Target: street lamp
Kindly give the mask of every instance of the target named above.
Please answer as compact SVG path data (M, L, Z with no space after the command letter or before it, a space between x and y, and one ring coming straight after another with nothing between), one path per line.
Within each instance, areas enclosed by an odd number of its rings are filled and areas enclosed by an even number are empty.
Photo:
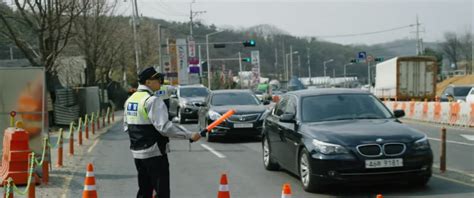
M207 60L207 64L208 80L208 89L211 90L211 62L209 54L209 36L217 34L222 32L224 31L218 31L216 32L211 33L207 34L206 35L206 46Z
M346 87L346 83L347 79L346 78L346 66L352 65L354 63L347 63L349 64L345 64L344 67L344 87Z
M293 73L293 56L291 55L295 55L299 53L298 51L294 51L291 53L287 53L285 57L287 61L289 60L290 64L285 64L287 65L286 72L286 79L288 82L289 78L289 74L290 72L291 74L292 77ZM290 65L290 71L289 73L288 71L288 65ZM290 56L290 57L288 60L288 56Z
M332 59L328 59L330 60L327 60L323 62L324 68L324 77L326 77L326 71L327 69L326 64L335 61Z
M323 62L324 68L324 77L326 77L326 71L327 69L326 64L335 61L332 59L328 59L330 60L327 60ZM328 83L327 81L325 84L325 88Z

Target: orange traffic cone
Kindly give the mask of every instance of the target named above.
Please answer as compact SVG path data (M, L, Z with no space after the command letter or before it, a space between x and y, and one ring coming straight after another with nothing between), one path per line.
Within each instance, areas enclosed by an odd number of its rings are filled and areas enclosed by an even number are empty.
M227 177L225 173L224 172L221 176L220 182L219 189L217 196L217 198L230 198L229 186L228 185Z
M96 185L95 178L93 170L93 166L90 162L87 167L87 169L84 187L83 196L81 197L86 198L96 198L98 197L96 189Z
M378 198L383 198L382 194L379 194L375 197Z
M282 191L281 198L291 198L292 196L290 184L286 183L285 183L282 188Z

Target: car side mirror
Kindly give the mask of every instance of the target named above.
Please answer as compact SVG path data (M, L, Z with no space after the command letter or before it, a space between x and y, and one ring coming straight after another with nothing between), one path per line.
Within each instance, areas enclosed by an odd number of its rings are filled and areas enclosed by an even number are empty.
M395 110L394 113L395 118L400 118L405 116L405 114L404 110Z
M279 119L281 121L279 122L292 123L296 123L295 119L295 115L294 114L290 114L286 113L284 114L282 114Z
M263 105L269 105L271 101L267 100L263 100Z
M174 94L170 96L170 98L174 98L174 99L178 98L177 95Z

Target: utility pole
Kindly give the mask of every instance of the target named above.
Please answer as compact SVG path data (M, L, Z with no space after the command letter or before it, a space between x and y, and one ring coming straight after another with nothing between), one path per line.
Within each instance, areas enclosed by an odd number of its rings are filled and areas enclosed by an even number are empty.
M292 78L293 74L293 49L291 44L290 46L290 78Z
M298 77L301 77L301 58L299 54L298 57Z
M162 59L162 51L161 47L162 39L162 31L161 31L162 29L161 24L158 24L158 35L159 33L158 40L159 38L158 45L159 43L158 52L159 57L160 73L162 73L163 75L164 71L164 67Z
M285 46L283 42L282 43L282 52L283 64L285 73L285 77L283 77L283 76L282 74L282 79L286 78L285 79L287 82L288 80L288 67L286 57L285 50Z
M206 11L193 11L192 9L192 5L197 1L193 0L190 4L190 36L192 39L193 35L193 22L194 17L195 17L200 14L206 13Z
M371 82L371 68L370 61L367 61L368 67L368 80L369 90L371 90L371 85L372 87Z
M419 21L418 14L416 17L416 25L415 23L416 29L416 33L415 31L416 37L416 53L417 55L421 55L423 52L423 48L422 39L420 34L422 31L420 29L421 23Z
M133 33L134 44L135 54L135 59L136 69L137 75L140 71L140 66L139 62L140 54L140 49L137 36L138 15L137 0L133 0L131 1L132 5L132 15Z
M307 63L308 71L309 83L312 84L311 79L311 73L310 58L310 49L311 48L307 47Z
M198 57L199 61L200 73L200 77L202 82L202 71L203 73L202 68L202 63L201 65L202 60L201 47L201 45L198 45Z
M273 70L275 74L279 73L275 71L278 71L278 51L276 47L275 49L275 57L274 70Z
M238 75L239 75L240 88L244 87L243 86L242 69L243 71L242 64L241 52L239 50L238 54L239 62L239 71L240 71Z

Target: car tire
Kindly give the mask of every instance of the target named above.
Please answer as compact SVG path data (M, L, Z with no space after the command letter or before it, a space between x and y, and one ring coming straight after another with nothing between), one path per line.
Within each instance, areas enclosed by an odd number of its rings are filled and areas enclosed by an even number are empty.
M263 164L266 170L274 171L279 170L279 165L277 161L273 158L271 156L271 148L269 144L269 141L267 137L263 137L262 140L262 145L263 155L262 153Z
M186 120L182 115L180 111L180 108L178 108L177 111L177 117L179 121L180 124L184 124Z
M209 142L215 142L216 137L215 137L212 135L210 135L209 132L206 136L206 141Z
M314 176L313 175L312 169L309 163L310 159L309 152L304 147L300 153L299 162L299 174L300 180L302 183L304 190L308 192L321 192L325 186L324 186L318 182L318 178Z
M409 182L410 187L411 186L418 187L422 187L426 186L430 179L430 176L426 176L424 177L415 179Z

